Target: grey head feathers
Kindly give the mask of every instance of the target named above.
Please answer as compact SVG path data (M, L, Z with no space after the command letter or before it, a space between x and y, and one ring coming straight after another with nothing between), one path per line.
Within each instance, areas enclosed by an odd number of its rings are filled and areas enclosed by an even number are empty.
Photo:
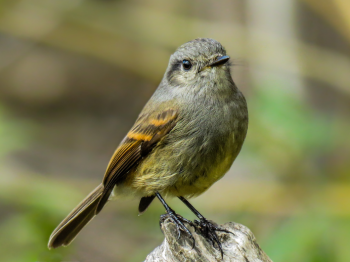
M200 71L214 61L217 57L226 55L226 51L222 45L217 41L213 39L207 38L199 38L183 44L176 51L170 58L168 67L165 76L167 81L173 85L184 85L193 84L198 78L203 77L203 74L200 74ZM186 60L191 63L191 69L187 70L184 70L183 63Z
M239 92L232 79L230 71L230 63L224 63L217 66L209 66L219 57L226 56L226 50L218 41L208 38L198 38L182 45L171 55L167 69L161 82L153 97L149 102L149 106L156 108L164 101L174 100L176 104L183 103L213 103L219 100L231 100L234 93ZM190 64L190 68L185 68L185 62Z

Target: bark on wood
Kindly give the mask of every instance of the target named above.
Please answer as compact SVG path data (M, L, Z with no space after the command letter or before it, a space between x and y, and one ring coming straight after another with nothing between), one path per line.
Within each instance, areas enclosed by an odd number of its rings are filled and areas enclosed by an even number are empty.
M165 236L163 243L152 251L147 257L145 262L176 262L193 261L210 262L214 261L233 262L272 262L268 256L263 252L257 243L254 235L248 228L240 224L232 222L229 222L220 226L223 228L233 233L231 234L221 232L217 232L223 248L224 254L222 259L220 251L212 246L203 236L196 232L190 225L186 224L187 228L190 229L195 240L195 246L192 250L192 242L190 238L186 233L182 232L179 240L176 227L171 220L168 218L161 223L161 228Z

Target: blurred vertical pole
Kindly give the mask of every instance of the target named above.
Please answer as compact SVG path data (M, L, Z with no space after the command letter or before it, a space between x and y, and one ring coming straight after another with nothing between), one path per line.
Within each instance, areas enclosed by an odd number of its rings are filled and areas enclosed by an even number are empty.
M302 80L300 77L300 67L298 61L298 53L291 43L293 43L293 39L297 39L295 22L296 4L294 0L283 0L279 1L271 0L260 1L254 0L247 0L247 13L248 37L250 44L251 51L257 56L272 60L281 60L275 64L288 63L293 69L294 75L283 74L278 68L273 70L279 74L274 76L268 75L268 77L272 77L280 82L290 83L284 87L286 88L293 86L293 92L296 92L300 96L302 92ZM277 44L280 48L272 50L269 50L269 46L264 46L260 40L261 39L269 39L269 41L280 41L279 43L274 43L274 47ZM257 72L253 70L252 73L252 78L258 80Z
M350 3L349 1L339 0L335 0L334 3L341 18L341 20L345 25L344 27L347 29L343 30L342 31L349 42L350 40L350 32L349 34L350 28L350 18L349 14L350 8Z

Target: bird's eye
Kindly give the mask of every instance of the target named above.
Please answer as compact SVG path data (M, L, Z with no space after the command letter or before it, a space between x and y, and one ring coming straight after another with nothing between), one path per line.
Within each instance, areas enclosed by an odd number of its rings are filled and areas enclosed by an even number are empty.
M182 63L184 70L186 71L190 70L192 66L191 62L187 60L183 60Z

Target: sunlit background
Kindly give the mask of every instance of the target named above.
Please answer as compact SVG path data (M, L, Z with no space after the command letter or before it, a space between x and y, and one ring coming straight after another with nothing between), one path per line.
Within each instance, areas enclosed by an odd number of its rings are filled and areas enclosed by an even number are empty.
M137 212L138 200L119 200L109 204L92 223L87 226L69 247L48 251L47 242L53 229L101 180L110 157L159 83L166 68L170 54L181 44L198 37L212 37L224 45L233 62L232 72L234 80L247 98L250 117L249 131L241 153L228 174L201 196L191 201L205 216L219 223L234 221L245 225L252 230L262 248L274 261L292 262L350 262L350 2L345 0L222 0L218 1L68 0L0 0L0 260L8 262L48 262L69 261L90 262L141 261L164 240L157 221L164 210L159 201L155 201L147 212L140 217ZM169 200L170 206L187 218L194 219L194 215L177 199Z

